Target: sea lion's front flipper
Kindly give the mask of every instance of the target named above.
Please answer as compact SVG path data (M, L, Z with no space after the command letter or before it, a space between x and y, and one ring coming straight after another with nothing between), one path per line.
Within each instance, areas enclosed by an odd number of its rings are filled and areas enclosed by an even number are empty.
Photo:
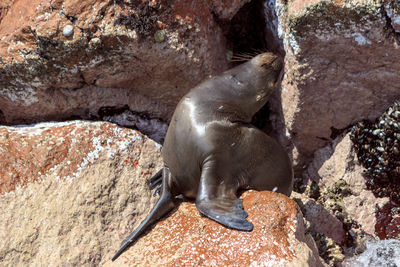
M244 210L243 204L242 200L237 198L236 193L237 189L235 183L230 183L228 179L221 178L221 175L214 172L215 168L208 166L203 167L198 193L196 199L196 206L200 213L225 226L233 229L245 231L251 231L253 228L253 224L246 220L248 214Z
M147 228L175 207L176 204L174 196L171 193L169 186L171 178L171 174L168 168L164 166L162 174L162 190L161 195L158 201L149 214L141 223L136 230L123 241L120 248L113 257L112 260L113 261L119 257L125 250L129 246L141 236Z
M248 214L244 211L241 199L227 201L223 199L214 199L209 201L204 200L196 201L196 206L200 213L221 224L229 228L245 231L253 231L253 224L246 220Z

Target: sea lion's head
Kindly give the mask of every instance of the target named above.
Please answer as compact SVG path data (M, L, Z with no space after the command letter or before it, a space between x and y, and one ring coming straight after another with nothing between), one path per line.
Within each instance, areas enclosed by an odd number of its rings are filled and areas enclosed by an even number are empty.
M263 53L256 56L250 60L226 72L226 76L229 81L230 87L229 99L231 102L235 101L238 106L240 106L243 112L250 116L254 115L267 101L273 92L279 85L283 71L283 59L281 56L268 52L267 53Z
M281 56L271 53L264 53L258 55L249 61L248 63L252 65L251 67L257 69L258 76L256 74L251 84L256 88L259 88L260 91L265 91L269 97L272 92L278 85L281 79L283 64L283 59Z

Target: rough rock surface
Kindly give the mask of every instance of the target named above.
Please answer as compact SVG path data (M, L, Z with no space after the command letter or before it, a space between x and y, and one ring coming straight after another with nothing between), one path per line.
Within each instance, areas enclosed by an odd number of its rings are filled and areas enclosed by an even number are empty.
M161 167L160 146L136 131L122 128L106 122L95 122L76 121L61 123L44 123L33 126L0 127L0 237L2 241L0 247L0 263L5 266L40 266L44 264L54 266L97 266L109 261L123 239L136 227L155 203L155 199L147 187L146 180ZM244 194L244 205L249 214L249 220L255 224L255 230L249 233L230 230L207 218L200 216L193 203L184 202L170 217L158 223L152 231L141 239L114 264L143 263L233 264L239 263L260 265L272 262L286 266L321 266L314 240L304 232L303 217L295 202L278 193L253 191Z
M367 242L371 239L378 238L379 234L376 229L379 223L377 210L382 209L390 202L388 197L377 198L372 191L368 189L365 175L366 171L359 163L352 144L349 133L334 139L333 144L318 150L315 154L315 157L303 175L313 182L309 185L307 193L317 199L314 204L321 208L316 210L314 205L305 205L305 201L306 197L301 195L298 197L303 202L302 211L306 210L305 217L311 224L310 230L318 237L322 234L322 240L328 244L318 246L324 258L332 263L343 261L344 255L350 256L363 251ZM333 248L336 246L342 247L339 251L336 249L332 249L337 252L330 252L329 247ZM333 222L337 222L335 230L326 226L328 225L334 225ZM325 237L331 238L335 243L328 241L324 241ZM310 217L308 213L315 215Z
M238 11L243 5L251 1L252 0L213 0L209 1L213 12L219 17L219 19L227 20L232 19L232 18Z
M97 266L111 257L115 247L129 231L134 224L144 218L145 213L155 204L155 199L147 188L146 180L162 166L160 159L160 146L136 131L118 127L109 123L99 122L93 123L78 121L74 122L39 124L35 126L13 127L0 127L0 240L0 266Z
M342 201L346 213L354 220L361 225L361 228L370 235L374 236L376 220L375 212L376 207L381 207L390 200L387 198L376 198L372 192L367 189L366 181L363 177L363 173L365 173L365 169L359 165L357 158L352 148L352 143L348 133L344 137L336 139L333 146L326 147L317 151L316 156L307 171L307 176L312 179L316 179L321 190L324 189L332 189L342 179L351 191L350 194L343 195ZM317 170L316 166L320 166Z
M207 1L163 1L159 0L137 1L92 0L88 1L64 0L20 0L0 2L0 123L22 123L34 121L69 119L73 116L83 118L97 117L100 107L121 107L126 105L133 111L146 114L153 118L160 118L165 121L169 119L179 98L192 87L209 75L220 72L227 68L224 44L225 40L213 17L212 8L226 7L231 15L242 5L241 1L212 5ZM72 31L66 29L72 26Z
M312 237L304 232L303 218L295 202L283 195L271 192L264 192L248 191L243 194L243 202L245 209L249 214L248 220L254 223L254 230L250 232L244 232L228 229L205 217L201 217L193 203L183 202L176 211L167 218L157 223L153 229L139 240L114 262L108 262L103 266L223 266L324 266L320 259ZM116 250L119 245L114 245Z
M327 210L324 206L313 199L299 193L293 192L292 196L299 204L303 213L305 219L310 223L309 230L313 232L320 233L332 239L339 244L344 244L345 238L345 231L343 227L343 223L338 219L334 215L331 211Z
M376 266L400 266L400 240L390 239L388 240L384 240L368 242L366 250L363 253L352 258L347 259L343 263L343 267L353 267Z
M283 41L286 54L285 74L280 97L285 125L281 130L283 136L287 135L293 144L292 152L295 163L299 168L303 167L304 162L308 162L316 150L323 147L335 138L338 130L343 129L362 119L375 119L399 96L397 86L400 82L400 62L398 26L399 12L397 1L389 0L382 1L368 0L333 1L313 0L309 1L295 0L291 1L271 0L277 14L276 28Z

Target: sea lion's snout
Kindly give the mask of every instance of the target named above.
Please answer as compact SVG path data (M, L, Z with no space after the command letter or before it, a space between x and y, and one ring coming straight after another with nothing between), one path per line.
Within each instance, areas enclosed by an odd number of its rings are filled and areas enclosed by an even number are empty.
M275 87L276 85L281 79L283 72L282 70L284 65L284 61L282 57L278 55L271 53L267 52L269 53L264 53L259 55L256 60L256 64L264 70L263 72L264 78L267 83L271 87Z
M276 56L276 57L272 63L271 62L271 67L272 67L274 71L280 72L282 70L284 62L283 63L283 58L279 56Z
M272 69L273 71L280 72L283 66L283 59L281 56L271 53L265 53L260 55L261 57L259 63L261 67L268 69Z

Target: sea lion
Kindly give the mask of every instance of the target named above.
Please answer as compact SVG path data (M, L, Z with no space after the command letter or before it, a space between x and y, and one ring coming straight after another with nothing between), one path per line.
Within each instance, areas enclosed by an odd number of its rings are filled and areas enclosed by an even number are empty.
M160 198L150 213L133 233L123 241L121 247L112 259L113 261L152 224L176 206L176 196L181 195L190 199L195 199L196 206L200 213L229 228L245 231L251 231L254 225L246 220L248 214L244 210L242 202L237 195L239 189L273 190L289 196L293 186L293 171L289 157L280 145L266 134L250 124L252 117L267 101L270 95L278 85L283 64L282 57L270 53L262 53L247 62L203 82L194 88L180 100L171 120L162 150L164 168L150 179L150 188L161 188Z

